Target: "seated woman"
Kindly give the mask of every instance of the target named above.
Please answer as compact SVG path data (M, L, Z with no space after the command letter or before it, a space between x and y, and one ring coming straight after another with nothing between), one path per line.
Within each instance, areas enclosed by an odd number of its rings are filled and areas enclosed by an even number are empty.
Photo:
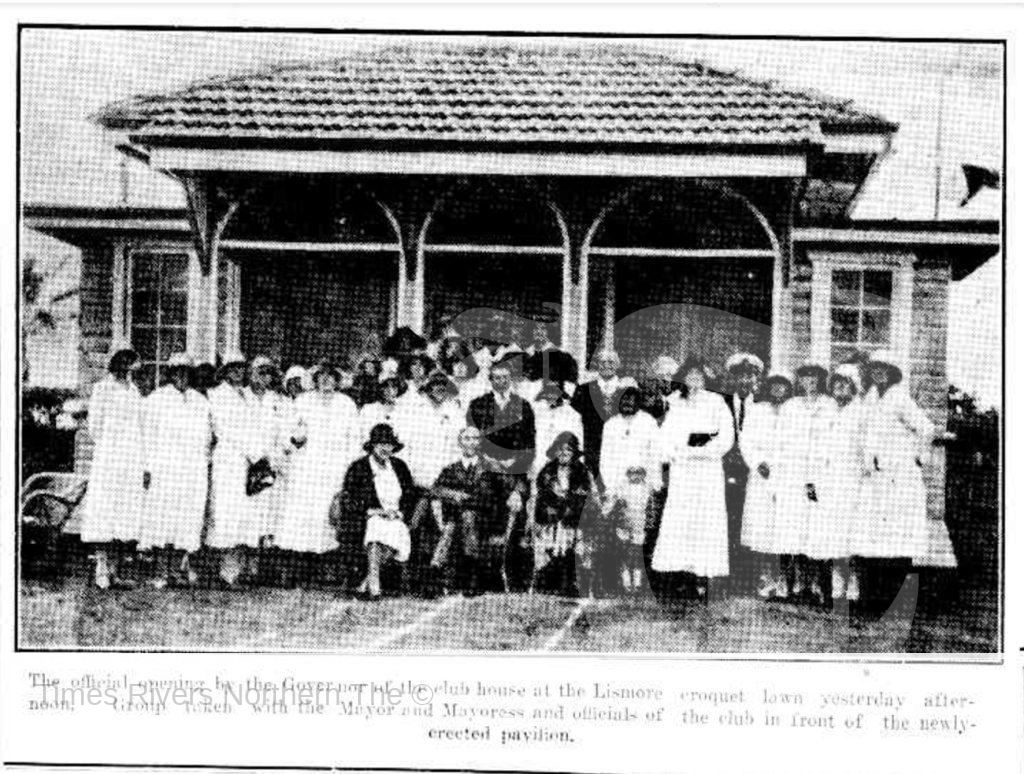
M550 578L549 584L556 592L572 596L581 590L575 582L575 570L578 564L583 570L586 563L579 526L585 509L595 503L596 489L592 475L582 460L579 439L573 433L563 432L556 438L547 451L548 462L541 470L537 478L537 492L533 523L534 567L534 585L542 573ZM582 561L577 562L578 552Z
M392 560L402 564L408 559L410 551L410 536L405 517L411 515L415 506L416 490L408 466L394 455L404 447L389 424L379 424L374 426L364 447L367 453L349 465L341 492L331 510L332 523L337 531L342 556L350 571L361 566L363 557L360 545L365 549L366 575L355 591L362 599L378 599L381 595L381 569Z

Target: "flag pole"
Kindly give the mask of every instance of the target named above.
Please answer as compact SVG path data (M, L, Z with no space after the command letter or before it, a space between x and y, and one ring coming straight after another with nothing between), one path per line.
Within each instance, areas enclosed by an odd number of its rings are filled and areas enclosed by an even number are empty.
M935 183L934 206L934 220L939 220L942 188L942 137L946 79L944 71L940 75L940 84L935 144Z

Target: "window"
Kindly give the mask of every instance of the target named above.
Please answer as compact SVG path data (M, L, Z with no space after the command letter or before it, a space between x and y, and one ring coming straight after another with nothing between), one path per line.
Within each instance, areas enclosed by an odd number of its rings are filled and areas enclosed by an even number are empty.
M889 269L834 269L832 273L831 292L831 360L833 364L846 362L857 352L869 352L892 346L893 284L893 272Z
M138 384L145 394L160 384L164 365L171 355L186 350L188 313L188 277L189 255L184 252L137 251L131 254L130 275L130 336L133 348L139 353L142 363Z

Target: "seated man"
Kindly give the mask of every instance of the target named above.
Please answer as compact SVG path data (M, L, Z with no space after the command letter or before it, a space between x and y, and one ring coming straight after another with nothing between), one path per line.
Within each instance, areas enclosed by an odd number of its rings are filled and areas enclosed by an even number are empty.
M481 434L475 427L466 427L459 433L460 459L442 469L433 487L417 508L411 528L417 540L417 552L427 564L424 591L429 597L455 587L470 595L476 595L489 585L491 570L503 565L507 545L515 520L522 510L522 503L508 475L494 469L481 454Z

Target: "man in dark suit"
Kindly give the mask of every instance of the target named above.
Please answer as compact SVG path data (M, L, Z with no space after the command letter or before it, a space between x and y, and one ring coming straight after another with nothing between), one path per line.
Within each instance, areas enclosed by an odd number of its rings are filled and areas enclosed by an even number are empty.
M500 523L513 525L507 537L509 555L509 575L515 585L525 587L528 582L528 555L520 544L525 531L525 507L530 491L528 476L534 457L536 432L534 412L530 404L512 390L514 364L504 359L491 366L489 375L492 391L471 401L467 413L467 425L480 431L482 456L495 473L495 517Z
M597 378L579 385L572 397L570 405L581 415L584 438L584 459L595 476L599 475L600 454L604 424L611 417L619 413L619 402L623 392L628 386L636 387L635 381L630 378L621 378L618 374L621 367L619 356L614 351L604 350L595 355L595 365L597 372Z
M740 443L746 419L755 400L764 368L763 361L755 355L743 352L732 355L726 362L729 392L724 396L733 417L734 439L733 447L722 457L726 486L726 499L728 519L728 529L731 577L734 588L739 591L749 590L754 581L751 555L741 545L742 522L749 468L741 452Z
M418 510L413 530L428 566L425 575L428 595L434 595L442 588L458 588L470 595L478 594L486 577L487 564L495 547L500 550L508 526L501 521L496 495L501 483L501 475L494 472L480 452L481 434L475 427L466 427L459 433L460 459L444 467Z
M547 324L540 322L534 324L531 336L531 345L525 350L524 375L527 380L537 382L556 382L564 388L567 383L575 384L578 380L578 365L572 355L556 347L551 341Z

